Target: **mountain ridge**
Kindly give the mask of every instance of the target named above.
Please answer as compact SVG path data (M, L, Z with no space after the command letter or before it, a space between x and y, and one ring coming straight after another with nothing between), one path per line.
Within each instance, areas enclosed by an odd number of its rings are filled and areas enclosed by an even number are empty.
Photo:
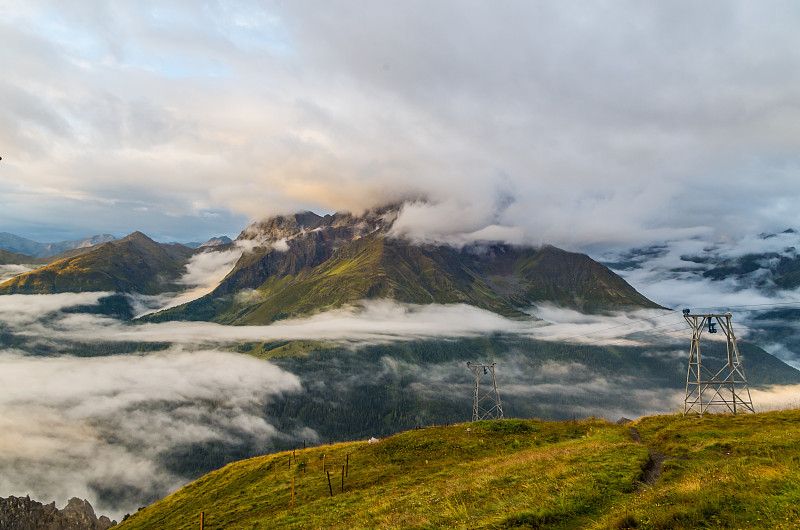
M74 256L67 257L33 271L16 276L0 285L0 294L45 294L65 292L106 291L125 293L157 294L169 287L176 288L173 282L179 278L188 259L195 251L187 247L157 243L144 234L137 231L121 239L103 243L87 252Z
M344 211L322 216L309 211L274 217L247 225L233 243L194 249L178 244L159 244L140 232L81 251L0 284L0 294L34 294L94 291L151 295L186 289L178 281L195 253L230 250L235 245L244 250L236 265L211 293L183 305L143 317L150 321L181 320L203 320L226 324L265 324L289 317L305 315L371 299L385 298L408 304L467 304L510 317L528 317L528 309L540 302L591 313L634 308L659 308L616 274L584 254L568 252L552 246L534 247L486 241L460 246L416 242L394 234L391 230L403 207L394 203L356 215ZM22 259L12 255L8 260Z
M109 234L99 234L75 240L47 243L42 243L6 232L0 232L0 249L37 258L45 258L57 255L72 250L92 247L106 242L118 239Z
M391 228L399 212L395 205L368 211L359 217L345 212L322 216L309 212L276 217L249 225L237 238L237 244L249 247L234 268L211 293L195 301L146 317L150 321L183 320L210 320L224 324L260 324L374 298L388 298L406 303L466 303L507 316L522 317L535 302L546 302L586 312L594 312L630 308L659 308L610 270L583 254L571 253L549 245L538 248L488 242L456 247L444 244L418 243L392 235Z

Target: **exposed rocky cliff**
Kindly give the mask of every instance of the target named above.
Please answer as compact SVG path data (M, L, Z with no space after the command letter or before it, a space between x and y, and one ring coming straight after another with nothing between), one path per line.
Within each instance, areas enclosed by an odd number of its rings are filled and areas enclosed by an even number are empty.
M6 498L0 498L0 530L106 530L118 524L105 516L97 517L91 505L88 501L75 498L70 499L65 507L61 510L57 509L54 502L46 505L26 497L16 497L10 496Z

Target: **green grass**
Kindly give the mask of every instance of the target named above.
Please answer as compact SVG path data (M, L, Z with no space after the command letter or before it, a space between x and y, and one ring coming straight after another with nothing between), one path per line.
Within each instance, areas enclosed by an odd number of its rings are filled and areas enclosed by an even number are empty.
M205 476L120 523L120 530L199 528L199 512L205 512L206 529L311 528L539 528L646 529L679 528L800 528L800 409L743 416L713 415L704 417L658 416L642 418L635 424L645 443L655 450L684 458L667 460L660 480L651 487L639 483L650 459L647 447L632 442L628 428L592 418L579 422L546 422L535 420L507 420L418 429L393 436L371 445L365 442L344 443L282 453L237 462ZM342 467L349 457L349 473L341 490ZM323 459L331 475L332 497L322 467ZM292 478L295 482L295 510L290 510Z
M631 513L639 528L800 528L800 409L749 415L708 415L702 418L694 417L657 416L640 419L637 426L644 442L661 452L687 458L666 461L660 483L624 504L624 512Z

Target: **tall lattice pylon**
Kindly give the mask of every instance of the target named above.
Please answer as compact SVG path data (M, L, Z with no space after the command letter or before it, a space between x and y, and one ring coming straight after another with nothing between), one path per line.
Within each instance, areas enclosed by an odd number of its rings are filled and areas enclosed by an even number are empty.
M692 315L687 308L683 314L692 331L692 337L687 375L684 415L691 413L705 414L711 407L723 408L734 414L742 412L754 412L744 369L741 363L737 344L731 322L732 313ZM727 361L717 372L709 368L701 362L700 338L703 332L716 333L718 324L726 336L727 348Z
M502 406L498 390L495 374L495 362L490 365L467 363L467 367L474 373L475 377L473 409L472 421L476 421L490 419L504 419ZM487 392L483 392L480 387L480 381L483 376L491 377L491 389Z

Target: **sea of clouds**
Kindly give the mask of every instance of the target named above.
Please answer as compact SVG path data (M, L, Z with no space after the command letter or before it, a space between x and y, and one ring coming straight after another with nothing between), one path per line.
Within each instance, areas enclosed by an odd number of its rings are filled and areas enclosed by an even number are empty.
M688 347L688 332L679 311L653 310L592 316L545 305L532 309L530 319L510 319L467 305L414 306L381 299L265 326L226 326L205 322L128 323L106 316L71 311L78 306L90 306L112 293L65 293L51 295L0 295L0 331L12 339L0 352L0 495L24 495L61 504L74 495L89 499L99 512L117 517L164 496L194 478L178 460L202 459L216 451L235 459L269 452L276 442L318 441L319 434L305 426L281 431L263 413L272 400L301 395L312 384L348 385L366 377L392 376L399 370L415 379L409 390L423 396L470 394L468 373L460 361L419 366L386 356L375 373L347 372L358 364L343 359L335 381L324 381L325 373L297 375L270 362L231 352L237 343L276 340L312 340L347 346L354 359L360 346L417 340L483 336L497 333L551 341L606 345L643 345L657 338L663 346L652 354L672 356L677 370ZM676 411L681 402L680 393L631 388L630 381L597 375L581 363L553 361L533 370L525 355L506 352L501 373L504 395L523 401L582 396L586 405L571 407L573 417L596 415L613 419L635 409L602 407L598 396L628 392L638 414ZM241 251L199 253L191 262L182 281L195 296L210 291L230 270ZM125 351L97 357L58 353L60 344L171 344L168 348L147 352ZM800 388L779 388L755 390L753 396L760 409L781 407L791 403ZM174 305L183 293L149 301L148 312ZM42 355L39 345L51 346L51 355ZM197 472L205 472L209 462L199 462ZM747 327L742 325L740 335L747 336Z

